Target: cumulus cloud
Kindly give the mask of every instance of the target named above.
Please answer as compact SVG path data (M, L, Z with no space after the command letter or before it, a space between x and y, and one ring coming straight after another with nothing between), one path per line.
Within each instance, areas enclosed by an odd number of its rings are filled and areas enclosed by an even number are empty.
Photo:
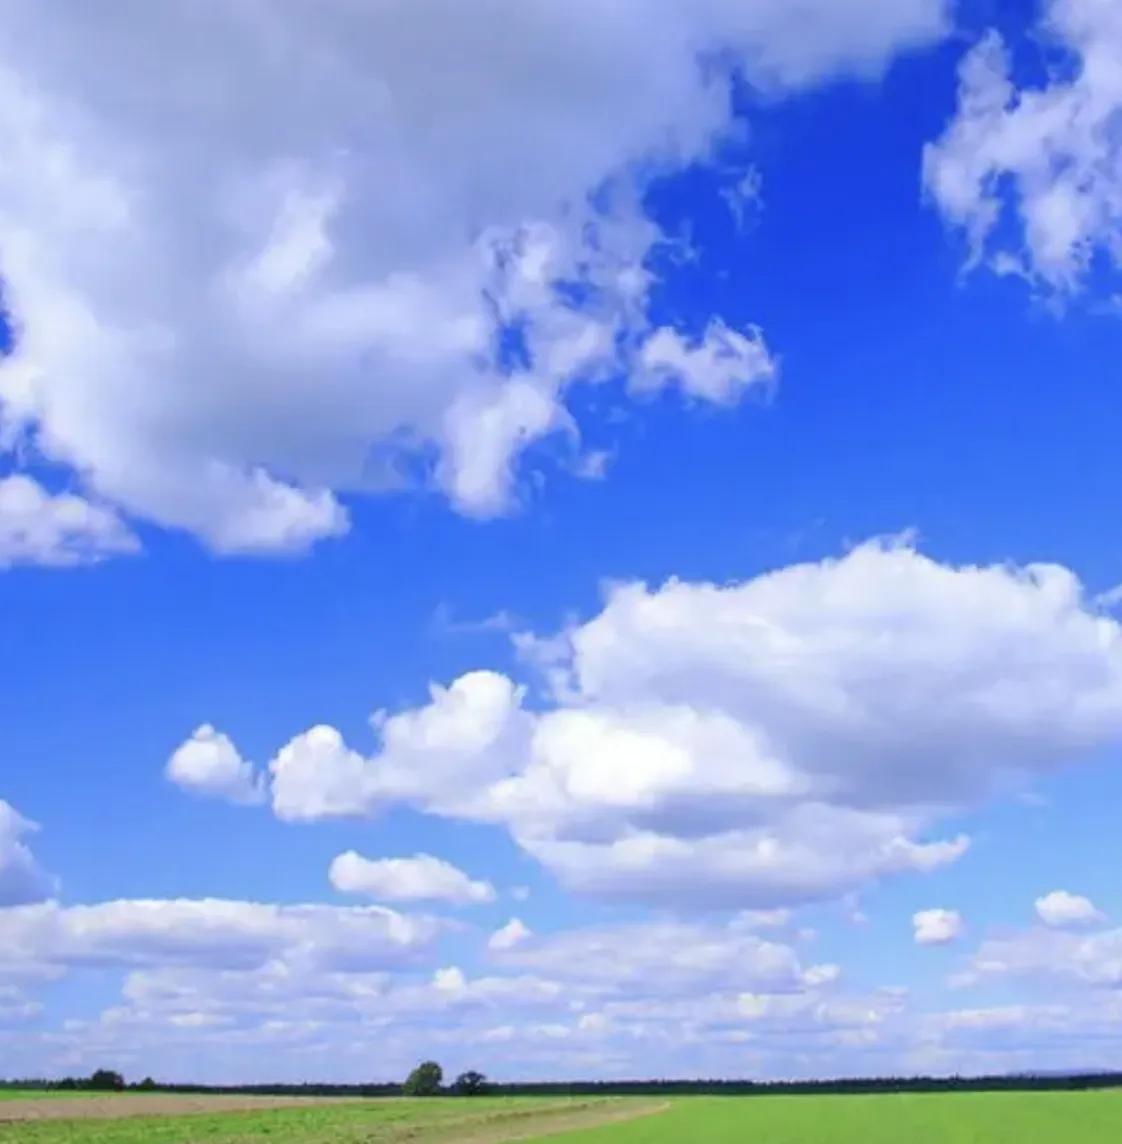
M944 217L968 238L971 263L987 262L996 272L1019 274L1054 292L1069 293L1081 287L1096 257L1118 269L1122 264L1122 52L1122 18L1117 5L1101 0L1046 0L1038 31L1058 64L1048 67L1046 80L1038 86L1017 86L1010 51L998 33L990 30L961 62L958 110L940 139L924 149L924 186Z
M10 4L0 34L0 126L8 159L0 173L0 278L14 347L0 367L3 441L29 445L132 515L192 532L216 551L294 551L349 527L340 493L364 494L424 476L466 513L489 516L509 504L522 451L547 433L578 434L565 398L569 386L627 373L649 343L668 384L726 403L770 371L758 334L713 326L692 351L693 331L654 328L646 315L652 254L662 239L639 205L650 178L706 157L731 128L730 87L734 74L777 95L841 75L876 76L897 53L935 41L947 28L946 0L808 0L796 10L778 0L638 3L462 4L447 0L401 5L247 6L177 1L97 13L76 2L48 14L35 2Z
M839 558L786 567L740 583L616 584L598 615L545 640L519 638L522 655L544 672L549 702L531 711L524 688L494 671L469 672L416 708L374 718L382 746L369 756L350 748L334 728L317 727L283 747L271 763L273 808L280 817L299 819L371 814L400 802L434 814L505 825L518 843L574 890L653 903L771 909L852 891L870 879L933 870L962 856L970 842L964 834L938 831L941 822L1122 736L1122 627L1086 598L1074 574L1056 565L955 566L937 563L900 539L865 543Z
M518 917L510 919L506 924L492 933L488 940L488 948L493 951L500 951L513 948L531 936L532 932Z
M140 543L113 510L72 493L50 493L36 481L22 474L14 474L0 479L0 570L21 564L61 567L95 563L112 556L139 552Z
M502 1044L507 1076L586 1074L595 1058L611 1071L629 1072L655 1061L669 1076L717 1062L724 1048L767 1037L767 1068L781 1071L798 1055L827 1053L835 1038L870 1037L901 1006L900 996L849 994L840 986L836 967L805 965L790 947L754 935L742 917L719 923L649 922L596 926L540 935L523 932L515 943L488 943L486 970L468 968L474 955L466 930L457 943L457 962L434 960L433 922L407 918L401 942L386 942L396 923L389 911L342 911L327 907L264 907L254 903L174 902L117 902L69 910L56 906L7 911L0 919L0 1021L9 999L13 1022L31 997L3 983L3 973L18 977L20 959L48 972L125 970L120 999L98 1013L19 1040L18 1052L26 1064L112 1059L173 1075L191 1064L193 1077L235 1073L242 1078L315 1075L327 1060L334 1078L368 1077L372 1057L384 1076L400 1074L422 1054L436 1052L453 1068L468 1068L483 1044ZM0 1037L0 1068L10 1067L17 1047Z
M1102 1044L1114 1038L1122 1012L1122 1004L1117 996L1099 992L1082 997L1066 997L1060 1002L1051 994L1044 1000L1029 998L1019 1002L920 1015L915 1022L913 1060L928 1067L964 1073L1003 1071L1068 1071L1081 1068L1090 1071L1101 1066Z
M262 802L266 796L263 776L257 773L251 762L243 760L231 739L205 723L195 730L190 738L178 747L168 760L165 771L166 777L177 786L196 793L224 799L235 803L252 804Z
M38 901L48 896L54 888L54 882L39 866L24 839L37 829L36 825L23 817L6 801L0 798L0 907L16 905Z
M491 902L496 898L494 887L486 881L473 880L459 868L431 855L419 853L410 858L367 859L352 850L337 856L330 865L329 878L333 887L340 891L396 902L430 900L459 905L477 904Z
M961 935L964 927L962 917L957 911L938 908L917 911L912 918L915 943L922 945L943 945L954 941Z
M1070 893L1064 890L1055 890L1035 900L1035 912L1045 924L1055 927L1076 926L1090 924L1104 920L1104 916L1087 897Z
M512 757L517 757L532 727L532 717L521 709L525 691L503 675L488 670L465 673L448 687L432 686L428 705L391 715L381 710L372 719L384 747L374 761L349 748L336 728L318 725L286 744L270 763L273 808L279 817L292 820L366 814L400 801L422 801L432 809L456 810L485 795L491 785L506 775Z
M411 917L380 907L335 907L323 905L279 905L223 899L125 900L66 907L54 901L10 907L0 912L0 975L18 975L32 967L44 970L89 967L193 966L216 970L248 970L274 962L314 966L320 970L377 969L405 964L434 937L438 926L431 919Z
M986 978L1017 977L1038 979L1042 981L1077 983L1087 986L1116 988L1122 984L1122 929L1113 929L1087 934L1068 932L1059 929L1038 927L985 941L972 957L969 970L959 980L959 984L970 984Z
M785 944L765 940L734 922L721 925L668 921L653 922L581 928L540 935L524 934L518 942L491 948L491 957L501 966L576 983L609 988L622 993L648 993L659 996L742 989L778 992L827 983L816 973L809 978L795 951Z

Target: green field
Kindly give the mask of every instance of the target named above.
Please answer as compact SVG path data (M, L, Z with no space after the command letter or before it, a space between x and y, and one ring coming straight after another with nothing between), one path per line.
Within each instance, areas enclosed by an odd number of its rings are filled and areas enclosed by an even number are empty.
M73 1091L59 1090L31 1089L0 1088L0 1101L36 1099L47 1099L81 1097L95 1094L78 1090Z
M679 1142L778 1144L1114 1144L1122 1141L1122 1091L1101 1091L1088 1093L968 1093L684 1098L674 1101L667 1111L650 1117L545 1139L564 1140L573 1144L673 1144Z
M498 1144L502 1141L535 1139L582 1144L743 1144L1114 1144L1122 1139L1122 1091L1084 1093L1023 1093L837 1096L682 1097L664 1103L646 1098L417 1100L331 1101L280 1109L94 1119L78 1113L71 1118L0 1123L0 1144L239 1144L263 1140L283 1144L453 1144ZM133 1104L145 1098L126 1095L109 1099ZM610 1122L588 1127L607 1117Z

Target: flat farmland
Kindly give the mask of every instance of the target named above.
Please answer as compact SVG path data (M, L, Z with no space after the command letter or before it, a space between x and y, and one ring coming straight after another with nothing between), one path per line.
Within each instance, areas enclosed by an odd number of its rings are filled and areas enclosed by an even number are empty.
M850 1144L1114 1144L1122 1140L1122 1090L1088 1092L1027 1092L845 1095L803 1095L679 1098L659 1115L553 1137L574 1144L676 1144L692 1140L710 1144Z
M110 1095L12 1098L0 1103L0 1144L236 1144L267 1139L278 1144L441 1144L454 1141L466 1144L501 1144L506 1141L535 1139L664 1111L665 1102L631 1098L547 1098L401 1099L287 1098L123 1093Z
M269 1139L277 1144L496 1144L506 1141L533 1140L589 1144L676 1144L693 1140L713 1144L902 1144L1113 1144L1122 1139L1122 1091L1083 1093L970 1093L828 1096L683 1097L665 1101L645 1098L486 1098L454 1100L272 1098L125 1094L109 1096L9 1098L0 1103L0 1144L232 1144Z

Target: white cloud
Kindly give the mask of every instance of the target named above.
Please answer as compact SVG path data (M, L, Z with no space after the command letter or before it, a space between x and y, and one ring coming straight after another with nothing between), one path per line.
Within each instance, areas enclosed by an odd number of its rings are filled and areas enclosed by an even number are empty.
M487 671L467 672L447 688L432 686L427 706L396 714L376 713L373 722L384 746L376 760L369 760L349 748L334 727L318 726L290 741L269 764L274 809L280 817L294 820L369 813L397 801L423 800L432 808L459 807L485 795L491 784L505 776L509 758L518 754L532 725L531 717L520 709L525 691L501 674Z
M796 565L735 584L615 584L600 614L545 641L519 640L522 652L545 669L552 696L543 710L530 711L523 688L495 672L470 672L417 708L376 718L382 748L369 757L351 750L331 728L317 728L284 747L272 762L274 810L287 819L370 813L401 802L431 813L506 825L520 845L576 891L665 904L769 909L851 892L870 879L931 870L960 858L970 841L960 833L936 834L948 813L974 807L1122 736L1122 627L1089 603L1073 573L1056 565L962 567L940 564L898 541L865 543L839 559Z
M1080 983L1087 986L1117 988L1122 985L1122 929L1106 930L1090 934L1067 932L1059 929L1038 927L985 941L971 959L970 968L960 984L972 984L987 977L1021 977Z
M169 759L165 771L167 778L181 788L200 794L222 798L235 803L250 804L259 803L266 798L264 777L256 772L251 762L242 759L234 743L207 723L197 728L189 739L179 746Z
M781 991L801 988L808 985L798 956L789 946L765 940L735 924L715 925L667 921L582 928L541 935L525 934L516 944L490 948L495 964L554 979L602 988L624 994L645 993L660 997L717 990L748 989Z
M511 499L519 454L541 435L577 431L565 401L568 386L627 370L649 336L646 259L661 237L638 206L648 178L706 156L729 130L732 71L776 95L845 74L877 75L897 52L931 43L947 30L946 0L808 0L796 10L780 0L598 4L429 1L413 4L203 5L177 0L97 14L75 2L48 16L35 2L9 4L0 34L0 126L7 160L0 172L0 276L16 347L0 367L4 441L21 439L132 515L192 532L218 551L298 550L349 525L340 497L401 485L420 465L464 513L500 512ZM754 333L722 330L721 341L761 368ZM727 400L744 387L711 375L694 392ZM499 348L516 329L520 352ZM706 349L702 373L718 368Z
M19 565L40 565L62 567L95 563L112 556L139 552L139 542L113 510L71 493L50 493L34 480L21 473L0 478L0 569Z
M1064 890L1055 890L1035 900L1035 912L1045 924L1055 927L1076 926L1094 923L1104 920L1104 916L1087 897L1070 893Z
M1118 126L1122 108L1122 12L1108 0L1046 0L1038 30L1054 57L1043 85L1018 87L1012 75L1010 53L999 34L991 30L966 56L961 65L958 111L941 138L924 150L924 184L947 221L964 232L971 248L971 263L986 261L999 273L1019 273L1056 292L1070 292L1080 288L1096 256L1122 267L1122 133Z
M395 902L430 900L462 905L492 902L496 896L494 888L489 882L474 880L452 864L428 854L417 854L410 858L366 859L352 850L337 856L330 865L329 878L334 888L340 891Z
M20 815L7 801L0 799L0 907L35 902L48 896L54 888L54 882L40 867L23 839L38 827Z
M779 372L758 330L732 331L720 319L713 319L700 340L693 344L678 331L664 327L654 332L644 345L640 355L641 372L633 383L637 389L659 388L669 383L678 384L685 394L719 404L734 404L746 391L773 382Z
M405 964L433 938L437 927L431 919L409 917L381 907L342 908L323 905L277 905L224 899L118 900L86 906L62 906L55 902L10 907L0 911L0 976L25 972L30 966L42 970L88 967L194 966L214 970L246 970L276 962L315 967L321 970L369 970Z
M912 918L915 943L922 945L937 945L948 944L961 936L964 927L962 917L957 911L938 908L917 911Z
M493 951L500 951L513 948L532 936L532 932L518 917L510 919L506 924L492 933L488 941L488 948Z

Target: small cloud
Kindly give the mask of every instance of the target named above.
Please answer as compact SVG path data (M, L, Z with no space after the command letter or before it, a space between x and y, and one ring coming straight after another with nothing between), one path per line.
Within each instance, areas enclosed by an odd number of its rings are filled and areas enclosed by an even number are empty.
M367 859L352 850L336 856L329 869L329 878L334 888L342 892L363 895L382 900L399 902L406 901L439 900L458 905L480 904L493 901L497 894L489 882L473 880L456 866L431 855L420 853L408 858Z
M572 469L574 475L585 480L601 480L606 477L609 466L615 455L609 450L592 450L581 455L575 463Z
M1048 926L1059 928L1067 926L1089 925L1105 920L1103 915L1088 898L1061 890L1055 890L1035 900L1035 910L1040 919Z
M1122 606L1122 583L1108 590L1098 594L1094 598L1094 603L1100 607L1109 610Z
M21 815L6 800L0 799L0 907L22 905L43 900L58 890L56 881L44 872L23 839L37 830L38 826Z
M762 189L763 179L759 170L751 166L736 182L721 189L718 194L728 207L738 231L743 231L751 220L763 208Z
M457 967L448 967L435 970L433 978L433 987L440 992L451 993L463 992L467 985L463 972Z
M948 944L960 936L964 927L963 919L958 911L937 908L919 911L913 915L914 939L918 945L937 945Z
M532 932L521 920L515 917L491 935L488 941L488 948L497 951L510 949L523 942L531 936Z
M50 493L36 481L24 474L12 474L0 480L0 569L21 565L69 567L98 563L109 557L137 554L141 546L136 537L113 509L71 493Z
M810 988L818 988L837 981L841 974L840 967L834 964L822 964L809 967L803 974L803 982Z
M442 603L435 609L432 619L432 629L438 634L454 635L492 633L508 634L524 626L523 622L511 612L502 609L476 620L458 619L449 605Z
M243 759L231 739L208 724L203 724L170 756L165 769L167 779L184 790L241 804L256 804L266 799L265 777L256 771L252 763Z

